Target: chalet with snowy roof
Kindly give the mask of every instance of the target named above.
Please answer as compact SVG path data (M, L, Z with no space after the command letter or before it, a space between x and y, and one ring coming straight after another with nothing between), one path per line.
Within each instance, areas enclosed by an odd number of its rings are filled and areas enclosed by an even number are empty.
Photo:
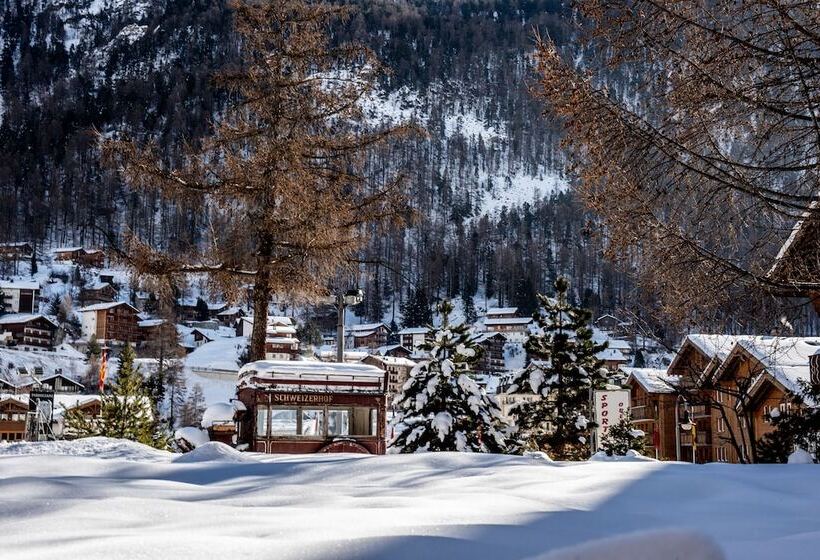
M483 350L480 358L473 368L474 374L491 376L504 374L506 370L504 355L504 347L507 342L507 338L504 334L496 332L488 332L479 334L475 341Z
M26 439L26 434L27 418L29 409L27 400L23 400L19 397L5 394L0 394L0 442L8 442L21 441Z
M46 376L41 377L39 380L41 385L50 387L55 393L64 394L77 394L82 393L84 389L84 385L77 381L60 372Z
M237 395L246 410L240 415L237 440L240 446L257 452L272 453L356 452L361 453L384 454L386 449L385 433L386 417L387 373L377 367L364 364L343 364L304 360L300 361L261 361L249 363L241 368L238 376Z
M386 345L390 334L390 329L383 323L372 323L355 325L346 327L347 331L347 336L351 342L350 347L355 348L369 348L374 349Z
M820 381L820 338L757 336L739 339L719 367L711 373L710 386L714 388L716 401L734 408L738 413L725 416L715 414L712 418L712 446L715 460L723 462L755 461L753 443L771 431L770 416L789 413L794 405L793 396L800 392L800 382L810 383ZM739 387L745 388L745 398L739 398ZM733 439L740 441L740 449L734 448ZM811 373L813 363L815 371L814 378ZM748 420L743 423L740 418Z
M71 262L80 266L102 268L105 263L105 256L104 252L98 249L86 249L80 245L73 247L63 247L51 250L51 252L55 261L64 261Z
M297 358L299 354L299 346L300 342L296 336L296 329L291 318L284 316L269 316L267 320L265 347L265 357L269 360L293 360Z
M43 315L35 314L9 314L0 316L0 333L7 333L18 348L29 350L48 350L53 349L59 325L51 319Z
M167 332L163 328L166 322L164 319L156 318L144 318L139 315L137 323L139 336L138 335L138 340L143 343L155 343L161 341L162 337L167 336Z
M387 392L390 400L400 392L402 387L409 377L412 370L418 363L406 357L395 357L387 356L369 355L361 362L365 364L374 366L386 372L388 377L387 381L388 385Z
M489 308L486 312L485 316L489 319L496 319L515 318L517 317L518 309L517 307L505 307L501 308L495 307L497 308Z
M81 288L79 298L82 305L91 305L101 303L107 303L115 301L118 296L118 291L111 283L105 282L96 282Z
M0 295L3 299L6 313L37 313L39 309L40 287L39 283L33 281L17 280L4 280L0 282Z
M245 311L235 305L230 307L227 307L216 314L216 319L222 324L226 326L234 326L238 319L245 316Z
M511 342L524 343L529 335L529 329L533 322L531 317L492 316L488 314L484 321L485 330L490 333L499 333L504 335ZM505 311L513 308L501 308Z
M404 328L398 331L399 343L406 348L416 352L419 348L430 340L430 329L426 327L410 327L408 328Z
M631 361L623 355L620 351L616 349L607 348L594 355L597 359L602 361L604 366L610 371L614 372Z
M5 243L0 243L0 260L14 260L27 258L31 258L34 251L32 245L26 242L7 242Z
M679 399L674 389L680 379L668 375L663 369L622 367L621 370L626 377L624 385L630 389L631 403L630 412L633 425L646 434L644 454L660 460L677 460L676 433L678 423L676 419L676 407Z
M109 302L84 307L78 310L81 321L81 332L83 339L87 341L94 337L101 343L110 343L119 344L140 342L140 335L138 313L137 309L125 302Z
M795 224L789 236L781 247L768 273L768 277L777 281L795 285L796 290L800 291L800 283L817 283L820 279L820 231L820 210L818 201L814 201ZM814 292L809 294L816 312L820 314L820 293Z

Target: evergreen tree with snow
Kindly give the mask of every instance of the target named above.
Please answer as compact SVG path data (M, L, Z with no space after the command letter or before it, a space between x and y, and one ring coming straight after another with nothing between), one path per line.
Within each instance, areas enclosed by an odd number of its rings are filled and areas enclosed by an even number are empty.
M449 325L449 316L453 306L446 300L438 308L442 319L440 328L433 329L432 341L421 347L431 354L431 359L416 366L395 401L399 410L392 423L395 435L390 443L391 452L408 453L431 451L493 452L498 453L506 451L505 427L497 402L481 388L470 375L470 367L478 360L481 350L466 324Z
M602 438L600 448L609 456L624 456L630 450L643 453L645 445L645 433L633 427L631 419L628 415L617 423L611 426L607 431L606 435Z
M100 436L127 439L162 449L168 448L169 440L167 434L161 430L153 411L154 407L138 367L134 366L135 353L131 345L125 345L119 360L120 364L115 383L101 397L99 416L87 416L83 410L75 409L66 412L65 421L65 433L73 437L83 437Z
M560 277L554 282L555 298L537 295L540 309L533 315L539 330L528 338L524 346L532 360L526 368L513 375L507 389L508 394L537 394L540 399L520 404L511 411L518 430L517 443L520 448L545 451L554 458L565 460L585 459L590 456L589 445L590 429L596 426L590 421L590 390L605 387L609 374L595 354L606 348L606 344L595 344L590 326L591 313L568 302L569 283L566 278Z

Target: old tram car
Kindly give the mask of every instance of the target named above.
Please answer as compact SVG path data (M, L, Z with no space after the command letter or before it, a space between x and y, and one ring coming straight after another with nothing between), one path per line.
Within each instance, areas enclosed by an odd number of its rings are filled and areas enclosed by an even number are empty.
M387 383L386 372L374 366L306 361L265 361L248 363L239 371L237 395L246 408L239 422L238 444L252 451L267 453L297 453L348 452L378 454L385 454L386 395Z

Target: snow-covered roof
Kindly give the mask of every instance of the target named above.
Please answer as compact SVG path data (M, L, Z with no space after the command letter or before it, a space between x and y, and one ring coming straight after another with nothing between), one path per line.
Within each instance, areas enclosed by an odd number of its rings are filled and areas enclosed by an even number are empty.
M34 281L20 280L0 280L0 290L40 290L40 284Z
M685 346L687 341L693 345L707 357L711 359L715 358L722 362L727 357L734 347L736 343L742 340L753 338L748 335L731 335L709 334L691 334L686 336L681 348Z
M609 349L614 349L630 351L633 350L629 342L625 340L616 339L608 338L606 341Z
M387 353L397 349L402 349L410 353L410 350L400 344L391 344L389 345L381 346L375 349L374 352L375 355L386 355Z
M362 335L356 334L364 331L368 331L370 335L378 329L390 329L383 323L371 323L367 324L350 325L346 328L355 336L364 336Z
M359 363L341 363L306 360L296 361L264 360L247 364L240 369L238 377L240 386L252 386L260 382L267 387L274 387L278 390L288 391L349 392L383 392L385 372L378 367ZM317 383L322 381L328 384Z
M240 308L236 306L232 306L225 309L221 311L216 315L219 316L228 316L237 314L242 311L241 308Z
M107 310L123 305L127 306L133 310L133 311L137 312L138 310L126 302L105 302L83 307L77 311L83 313L87 312Z
M486 326L507 325L526 325L532 323L533 319L530 317L511 317L505 318L485 319L484 323Z
M629 360L617 349L608 348L599 352L595 355L597 359L605 361L618 362L626 362Z
M495 315L513 315L517 313L518 309L517 307L506 307L502 308L491 308L487 310L486 315L488 318Z
M294 324L291 318L286 316L268 316L267 321L268 325L275 325L290 326Z
M493 338L500 337L506 340L507 337L501 332L484 332L478 334L474 340L475 343L480 343Z
M147 320L142 320L138 322L138 326L142 328L149 328L159 326L166 322L164 319L145 319Z
M678 377L668 375L664 369L646 368L622 367L620 368L628 377L626 382L628 385L631 379L641 385L646 392L650 393L673 393L675 385L679 383Z
M785 258L792 248L800 239L804 234L806 230L804 226L811 214L817 210L820 201L814 199L810 204L807 210L802 213L801 219L796 222L791 231L789 236L780 249L774 260L774 262L767 274L769 277L774 276L785 262Z
M218 311L223 309L226 308L227 304L223 302L219 303L208 303L207 305L209 310L212 311Z
M820 351L820 338L810 337L788 337L758 336L739 341L733 355L742 350L756 359L765 370L769 374L791 392L799 392L799 381L810 381L810 368L809 363L810 357Z
M405 357L385 356L379 355L377 356L373 355L372 358L380 361L387 365L401 366L414 367L417 365L417 362Z
M265 341L274 344L299 344L299 339L291 337L286 337L282 336L282 337L276 336L278 337L267 337Z
M0 243L0 247L21 247L31 245L27 242L2 242L4 243Z
M240 409L235 403L242 403L239 401L232 401L230 402L219 402L209 405L203 414L201 422L202 428L207 429L211 427L215 424L232 423L234 420L236 412L246 409L243 404Z
M52 324L55 328L59 326L56 322L47 316L40 314L19 314L9 314L0 316L0 325L5 324L15 324L26 323L41 318Z
M277 334L281 335L288 334L296 334L296 328L292 326L280 325L270 325L266 328L266 332L270 334Z
M98 281L94 283L86 286L85 286L84 290L98 291L109 287L113 288L112 284L105 282Z
M409 328L404 328L397 332L398 335L407 335L426 334L430 332L430 329L426 327L407 327Z
M72 247L64 247L56 248L51 250L51 253L60 253L75 252L80 251L84 249L82 246L76 246Z

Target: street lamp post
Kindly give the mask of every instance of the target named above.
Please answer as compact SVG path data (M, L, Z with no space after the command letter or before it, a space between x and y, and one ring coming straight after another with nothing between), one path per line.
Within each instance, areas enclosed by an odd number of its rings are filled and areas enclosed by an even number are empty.
M352 305L357 305L363 301L363 292L359 289L347 290L344 294L338 294L336 299L337 313L337 362L344 363L344 312L346 307Z

